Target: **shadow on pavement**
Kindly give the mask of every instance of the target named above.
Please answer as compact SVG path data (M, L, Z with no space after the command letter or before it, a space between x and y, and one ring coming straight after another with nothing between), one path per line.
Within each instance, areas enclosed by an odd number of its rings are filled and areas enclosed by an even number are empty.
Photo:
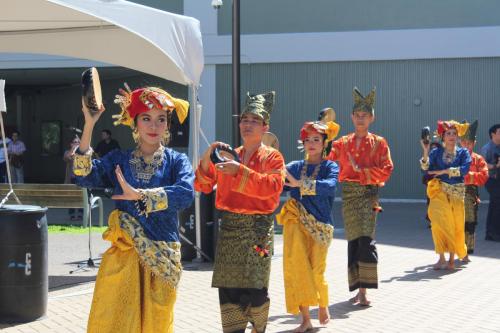
M308 332L306 333L316 333L321 331L321 328L317 327L315 327L306 331ZM293 330L285 330L281 331L277 331L276 333L286 333L293 332ZM301 323L297 324L297 325L301 325L299 324Z
M329 311L331 316L331 320L341 319L345 319L349 318L349 313L363 310L369 308L355 305L348 301L342 301L329 306ZM285 321L281 321L281 323L286 324L293 324L300 325L301 321L300 315L295 316L290 314L283 314L285 315L270 316L268 320L270 322L276 321L281 319L285 319ZM316 319L318 318L318 307L311 307L310 312L311 318ZM327 327L316 327L315 329L319 331L319 329ZM286 330L282 332L287 332Z
M59 276L49 276L49 291L61 290L73 287L76 285L90 282L94 282L96 279L96 275L82 276L69 275ZM97 271L94 272L97 273Z
M450 275L458 272L462 269L463 265L462 264L456 265L455 270L433 270L433 264L429 265L416 267L412 270L403 272L407 274L400 276L395 276L385 280L379 281L382 283L389 283L395 281L428 281L440 279L444 276Z
M213 269L213 263L211 262L200 262L202 263L187 261L182 261L183 269L183 270L188 271L212 271Z

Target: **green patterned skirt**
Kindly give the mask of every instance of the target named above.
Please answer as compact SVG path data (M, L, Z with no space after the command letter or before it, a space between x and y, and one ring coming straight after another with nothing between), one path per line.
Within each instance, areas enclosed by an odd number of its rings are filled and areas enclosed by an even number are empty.
M479 196L478 191L478 187L474 185L467 185L465 191L464 205L465 211L465 222L477 223L478 202Z
M212 287L221 288L254 288L259 289L268 287L269 281L273 245L274 219L272 215L249 215L223 212L217 246L212 283Z
M379 187L375 185L360 185L359 183L351 182L345 182L342 186L342 199L343 203L342 208L346 239L349 241L365 236L375 239L375 232L377 211L379 210L378 199L378 195Z

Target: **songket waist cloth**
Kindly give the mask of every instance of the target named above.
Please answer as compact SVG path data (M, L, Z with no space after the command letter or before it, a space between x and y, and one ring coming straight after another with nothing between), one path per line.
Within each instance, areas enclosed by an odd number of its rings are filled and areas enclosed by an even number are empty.
M343 201L342 210L345 228L346 239L349 241L365 236L374 239L377 213L382 210L379 204L378 197L379 187L376 185L361 185L355 182L344 182L342 186L342 199Z
M324 277L328 249L333 237L333 226L321 222L308 212L300 202L292 198L286 202L281 211L276 217L279 224L283 224L283 266L286 304L287 312L298 315L301 306L313 306L328 307L328 285Z
M109 227L103 234L103 239L112 242L111 247L104 253L97 277L88 325L88 332L149 332L173 332L173 308L176 298L176 288L180 278L182 269L181 263L180 242L154 241L146 237L141 225L136 219L126 212L115 210L110 215L108 223Z
M212 287L221 288L254 288L259 289L268 287L269 281L271 263L271 259L273 252L273 239L274 225L273 216L269 214L241 214L225 211L222 215L219 236L217 245L212 283Z
M465 185L465 195L464 199L465 211L465 221L470 222L477 223L477 216L478 206L480 202L479 195L478 187L475 185Z
M276 216L278 223L283 225L296 224L296 223L301 224L305 231L311 236L314 241L323 246L329 246L333 238L333 233L334 229L332 225L327 224L317 220L312 214L308 213L304 206L298 201L292 198L287 201L283 207L280 213Z
M451 185L435 178L427 184L427 194L430 199L428 210L428 215L431 221L432 229L432 234L436 253L442 254L446 252L452 253L456 253L459 258L463 258L467 253L467 248L465 244L465 235L464 231L465 223L465 217L464 200L466 189L465 185L462 183Z

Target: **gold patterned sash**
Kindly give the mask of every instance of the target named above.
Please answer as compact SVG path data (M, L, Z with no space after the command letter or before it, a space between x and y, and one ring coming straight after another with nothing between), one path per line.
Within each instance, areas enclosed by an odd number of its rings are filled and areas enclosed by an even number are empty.
M443 192L452 198L463 201L465 196L465 184L461 183L456 184L452 185L442 181L438 178L434 178L428 182L427 189L427 193L430 199L435 197L439 192Z
M333 238L333 233L334 229L333 226L319 221L311 214L307 212L304 206L300 202L292 198L287 201L278 215L276 216L278 223L284 225L288 223L296 223L300 222L309 233L314 240L324 246L329 246Z
M155 241L148 238L139 222L134 217L127 213L119 210L115 210L110 214L109 221L109 226L103 235L103 239L110 241L115 246L119 248L127 248L131 246L130 238L139 256L142 265L146 265L151 270L153 274L164 279L166 283L175 288L178 285L182 271L180 247L182 245L178 242Z

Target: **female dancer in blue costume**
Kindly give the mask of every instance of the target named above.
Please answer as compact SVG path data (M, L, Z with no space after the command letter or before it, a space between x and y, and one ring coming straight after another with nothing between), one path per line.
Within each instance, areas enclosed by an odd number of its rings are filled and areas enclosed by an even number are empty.
M319 320L321 325L328 324L330 317L328 310L328 285L324 278L328 248L333 237L333 222L331 214L335 190L338 178L339 169L336 163L325 159L325 149L330 141L338 134L339 126L332 121L326 123L318 122L306 122L302 128L300 136L306 153L306 159L292 162L287 165L287 179L285 190L290 191L291 198L285 204L277 218L279 223L283 225L284 247L284 280L287 312L294 314L302 313L302 323L293 332L305 332L313 328L309 312L309 306L319 305Z
M103 107L96 113L91 113L84 105L83 110L85 124L80 145L75 151L73 171L78 185L85 187L114 187L115 210L109 215L108 228L102 236L111 243L111 247L104 253L97 277L88 325L88 332L152 332L173 332L173 309L176 298L176 288L181 275L180 251L177 212L191 205L194 195L193 185L194 175L187 156L166 147L170 137L169 130L170 118L174 109L181 123L187 117L188 102L174 98L160 88L147 87L131 91L121 90L115 102L120 105L122 112L115 123L127 125L132 128L137 147L126 151L115 150L110 152L100 160L92 159L91 136L95 124L104 111Z
M420 161L423 172L433 177L427 184L427 194L430 200L428 208L428 215L431 221L431 229L436 252L439 256L438 262L434 266L435 270L444 269L454 270L455 266L454 262L455 254L461 259L467 255L467 248L465 244L465 236L464 232L465 222L464 200L465 192L464 178L468 173L472 159L467 149L458 147L458 137L464 135L468 128L469 124L462 124L452 120L448 121L438 121L438 127L437 131L443 142L443 146L435 148L429 152L429 144L422 141L423 155ZM449 252L449 261L445 260L445 252Z

